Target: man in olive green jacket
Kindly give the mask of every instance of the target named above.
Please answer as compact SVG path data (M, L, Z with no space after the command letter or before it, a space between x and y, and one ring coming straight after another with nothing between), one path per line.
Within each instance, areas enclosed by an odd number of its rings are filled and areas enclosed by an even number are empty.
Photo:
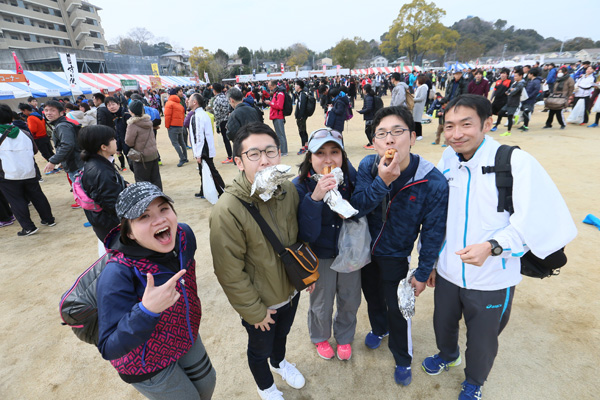
M276 133L267 125L257 122L246 125L239 130L234 143L233 151L240 174L227 187L212 211L210 219L210 241L215 273L230 303L240 316L249 336L247 355L251 371L258 386L258 393L262 399L284 399L275 384L270 369L278 373L292 387L298 389L304 386L304 378L294 365L285 360L286 339L294 319L299 299L299 294L288 279L283 263L263 234L258 224L239 199L255 206L284 246L289 246L297 242L297 209L299 201L297 191L291 182L284 182L269 201L265 202L256 194L250 197L251 188L256 172L280 163L279 142Z

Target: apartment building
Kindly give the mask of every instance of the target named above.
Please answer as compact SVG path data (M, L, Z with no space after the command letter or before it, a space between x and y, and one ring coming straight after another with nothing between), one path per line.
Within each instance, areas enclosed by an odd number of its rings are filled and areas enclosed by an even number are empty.
M98 11L100 8L86 1L78 0L0 0L0 49L25 49L54 46L69 47L77 49L104 51L107 44Z

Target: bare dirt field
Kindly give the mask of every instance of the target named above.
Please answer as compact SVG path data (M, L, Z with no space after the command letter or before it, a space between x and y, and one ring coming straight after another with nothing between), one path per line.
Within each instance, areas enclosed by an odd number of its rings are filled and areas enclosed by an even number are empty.
M599 156L600 130L570 125L563 132L557 129L542 130L546 115L537 107L528 134L515 130L511 138L498 138L501 129L491 135L502 142L519 146L536 157L547 170L561 190L579 230L579 235L566 249L569 262L560 275L543 281L526 278L517 287L510 322L501 336L499 354L482 394L487 399L598 399L596 384L600 358L599 289L600 232L595 227L580 223L587 213L600 214ZM70 209L73 198L64 172L45 177L42 186L58 223L55 227L40 226L39 232L31 237L17 238L18 224L0 229L0 399L142 399L141 395L121 380L108 361L103 360L95 347L79 341L68 327L61 326L58 310L59 299L80 273L97 258L97 241L91 228L82 227L86 220L83 211ZM367 349L363 343L365 334L370 330L364 301L360 308L353 357L349 362L319 359L308 337L307 320L308 295L303 292L295 323L288 338L287 359L296 364L308 382L302 390L290 389L277 375L274 380L287 399L456 399L464 376L462 365L432 378L419 368L423 358L437 352L432 324L433 291L428 289L419 297L413 324L414 359L412 385L400 388L393 380L394 362L385 340L378 350ZM214 275L208 240L209 202L193 197L199 186L199 176L193 162L178 169L176 156L164 128L159 131L159 148L164 163L161 172L165 192L174 199L180 222L189 223L197 236L198 248L196 255L199 293L204 308L200 333L218 375L214 399L259 399L246 360L246 334L238 316L229 304ZM361 115L355 114L344 133L349 158L355 166L370 152L362 147L366 142ZM437 164L444 149L431 145L437 124L435 119L432 124L424 125L424 140L416 143L412 151ZM286 126L290 156L281 160L295 169L302 159L295 153L301 145L294 119L289 117ZM238 173L236 166L219 164L225 155L221 137L217 137L217 167L227 183ZM309 131L322 126L322 115L319 108L308 123ZM132 172L124 172L127 181L133 181ZM31 208L34 222L39 223L38 214ZM461 329L461 346L464 351L465 335ZM45 161L37 155L38 164L42 169Z

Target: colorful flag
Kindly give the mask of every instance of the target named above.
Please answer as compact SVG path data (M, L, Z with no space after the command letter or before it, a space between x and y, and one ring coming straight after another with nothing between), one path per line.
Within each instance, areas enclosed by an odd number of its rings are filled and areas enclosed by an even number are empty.
M15 62L16 69L16 73L19 74L25 75L22 67L15 52L12 52L13 57ZM29 86L29 82L26 77L25 79L26 81Z
M283 74L285 72L284 63L281 63L281 73Z

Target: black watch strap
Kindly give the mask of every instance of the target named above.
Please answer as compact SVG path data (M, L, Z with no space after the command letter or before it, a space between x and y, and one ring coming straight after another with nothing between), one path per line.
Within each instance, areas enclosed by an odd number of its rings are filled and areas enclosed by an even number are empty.
M498 256L502 254L503 250L503 249L496 240L492 239L488 240L492 247L491 250L491 255L494 256Z

